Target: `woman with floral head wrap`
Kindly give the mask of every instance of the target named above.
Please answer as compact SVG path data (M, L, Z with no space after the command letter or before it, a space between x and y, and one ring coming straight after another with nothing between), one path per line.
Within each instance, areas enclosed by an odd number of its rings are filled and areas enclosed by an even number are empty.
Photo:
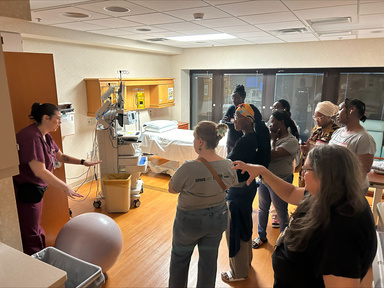
M252 204L256 193L257 185L254 179L249 186L246 183L249 177L248 173L241 174L240 170L237 174L239 183L233 186L229 189L227 198L229 210L229 224L226 233L227 241L229 249L229 257L230 270L222 273L221 276L223 281L228 282L244 280L248 275L252 260L252 232L253 228L252 215ZM233 161L239 160L256 164L260 164L268 167L270 160L270 137L268 129L263 121L259 110L252 104L243 103L238 106L235 113L234 126L237 131L242 131L243 135L236 143L232 151L227 157Z
M299 173L299 187L304 187L305 185L304 177L301 174L302 169L301 168L304 164L307 155L310 150L315 146L319 145L328 144L331 139L332 133L341 127L331 118L337 114L338 110L338 106L329 101L324 101L318 103L315 109L315 114L314 112L313 118L316 123L316 125L313 129L310 137L307 142L306 142L300 146L302 155L301 159L301 163Z
M179 194L176 216L174 222L170 268L169 287L188 287L188 273L191 256L196 245L198 246L199 252L197 287L215 287L217 267L218 248L223 234L228 224L228 209L226 203L226 189L237 183L236 171L231 170L232 161L223 158L216 154L215 149L220 141L224 136L228 128L226 124L219 124L209 121L200 121L194 129L194 148L199 157L195 160L185 161L178 169L172 177L169 183L169 192ZM221 177L221 182L214 177L213 172Z

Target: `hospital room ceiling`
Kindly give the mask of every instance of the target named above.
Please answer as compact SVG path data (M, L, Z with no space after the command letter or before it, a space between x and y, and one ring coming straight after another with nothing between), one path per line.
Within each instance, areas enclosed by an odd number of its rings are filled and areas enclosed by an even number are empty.
M303 42L371 38L384 38L384 0L332 0L328 1L296 0L254 0L250 1L238 0L175 0L171 1L153 0L90 0L30 0L32 22L69 29L176 47L183 48L279 43ZM196 36L207 35L205 39L195 39L191 41L179 41L169 37L184 36ZM216 39L224 36L230 39Z

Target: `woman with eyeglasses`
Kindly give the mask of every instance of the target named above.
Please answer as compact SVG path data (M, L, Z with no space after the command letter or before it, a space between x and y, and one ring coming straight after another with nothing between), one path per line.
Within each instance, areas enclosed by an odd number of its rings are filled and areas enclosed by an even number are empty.
M337 114L338 110L338 106L329 101L320 102L316 105L315 112L313 118L316 124L312 131L310 138L300 146L301 152L301 162L300 169L295 171L299 172L299 187L305 187L305 181L300 172L301 168L304 164L307 155L310 150L317 145L321 145L328 144L331 139L332 134L341 127L331 118Z
M286 111L276 111L271 114L269 127L271 138L271 161L268 169L287 182L292 183L293 179L293 170L292 165L299 147L298 139L299 135L296 126L290 116ZM272 202L274 205L280 225L280 231L282 232L288 224L288 205L285 201L278 197L269 184L262 179L260 179L258 193L259 202L258 221L258 235L252 242L252 248L257 249L267 242L267 227L269 211Z
M360 123L360 121L364 122L367 118L365 115L365 103L357 99L347 99L339 105L339 110L337 114L337 119L340 124L344 124L344 126L334 132L329 143L334 144L341 145L346 147L356 154L361 164L365 174L364 187L363 191L365 196L368 190L369 184L367 174L371 169L374 158L374 154L376 153L376 144L373 138Z
M246 184L249 177L248 173L243 174L237 170L238 183L227 190L227 202L229 209L229 224L226 233L229 255L230 270L221 273L222 281L229 282L244 280L248 277L249 271L252 261L252 240L253 226L252 213L253 209L252 205L256 194L257 186L255 180L249 182L249 185ZM243 135L236 143L232 151L227 157L233 161L238 160L245 161L249 163L260 164L268 167L270 160L270 137L268 129L262 119L260 111L252 104L243 103L238 106L235 113L234 127L238 131L242 131Z
M288 227L280 235L276 242L275 249L272 256L272 263L274 271L274 287L360 287L360 283L371 266L376 253L377 244L375 226L369 204L361 192L363 186L361 166L356 155L344 147L336 145L321 145L312 149L309 153L302 170L305 178L305 187L296 187L275 175L263 166L248 164L235 160L233 168L250 174L248 185L259 174L283 200L298 206L291 216Z

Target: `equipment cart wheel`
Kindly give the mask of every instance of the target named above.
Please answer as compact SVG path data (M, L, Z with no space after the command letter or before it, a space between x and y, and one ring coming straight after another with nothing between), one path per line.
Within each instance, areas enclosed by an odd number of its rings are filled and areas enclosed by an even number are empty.
M138 208L141 204L140 200L134 200L133 202L133 206L136 208Z
M100 208L101 206L101 201L99 200L96 201L96 199L93 203L94 208Z

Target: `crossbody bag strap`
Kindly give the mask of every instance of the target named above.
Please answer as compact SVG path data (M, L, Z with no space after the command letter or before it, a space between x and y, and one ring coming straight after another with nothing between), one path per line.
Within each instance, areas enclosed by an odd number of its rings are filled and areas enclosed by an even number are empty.
M199 157L198 160L200 160L209 170L214 177L215 179L223 190L227 190L227 188L226 186L222 180L218 175L216 172L205 158L201 157Z

